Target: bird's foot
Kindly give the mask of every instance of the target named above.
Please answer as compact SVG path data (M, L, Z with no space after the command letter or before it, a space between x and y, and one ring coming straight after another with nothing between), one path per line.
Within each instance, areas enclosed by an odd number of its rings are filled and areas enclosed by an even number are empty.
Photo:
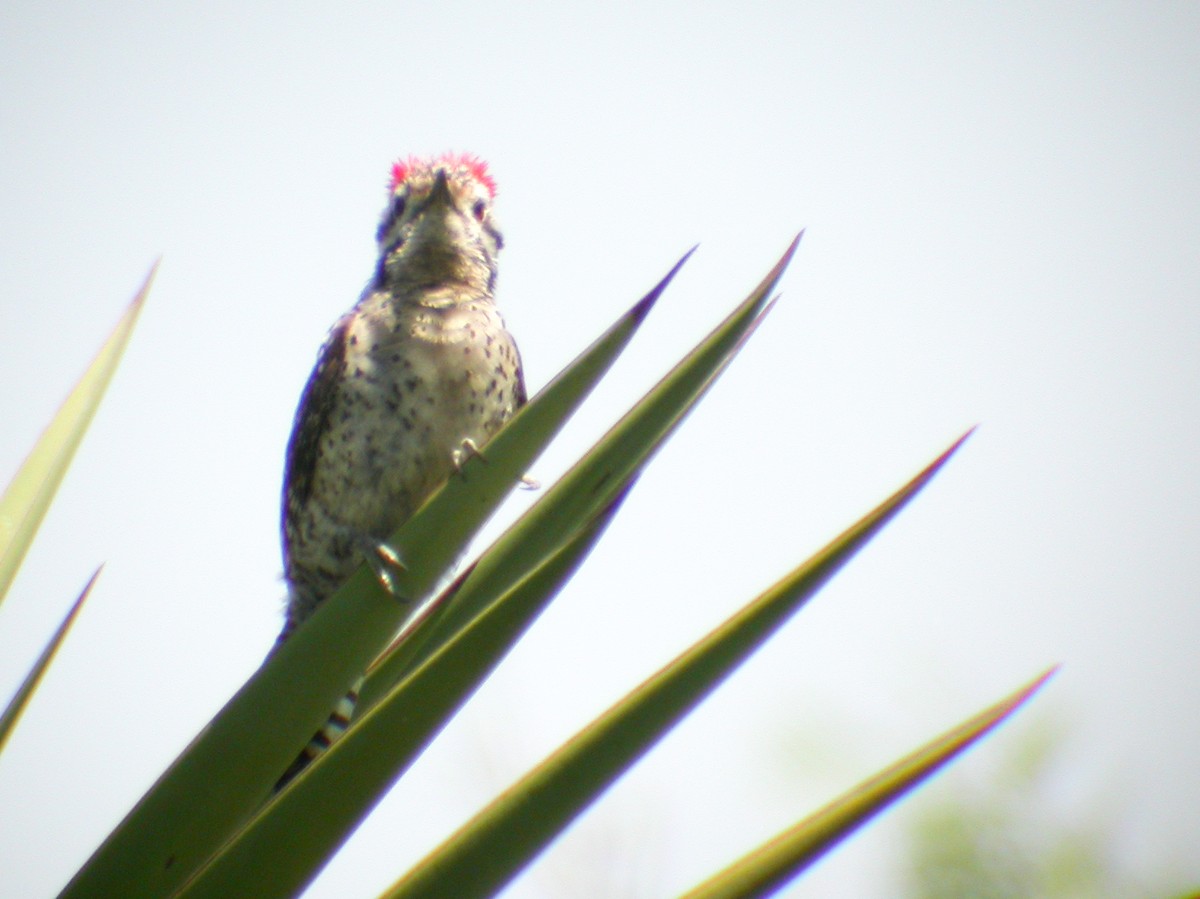
M452 452L452 461L455 472L462 475L465 463L472 458L478 458L482 463L487 463L487 457L483 454L474 440L468 437L463 439L459 447ZM522 476L518 486L524 489L535 490L540 488L540 481L527 474Z
M364 558L379 582L388 593L394 597L401 599L396 581L397 574L406 572L407 568L397 550L385 542L364 537Z
M467 437L462 440L460 446L452 452L452 462L456 473L462 474L465 463L472 458L477 458L486 463L487 459L482 453L473 439Z

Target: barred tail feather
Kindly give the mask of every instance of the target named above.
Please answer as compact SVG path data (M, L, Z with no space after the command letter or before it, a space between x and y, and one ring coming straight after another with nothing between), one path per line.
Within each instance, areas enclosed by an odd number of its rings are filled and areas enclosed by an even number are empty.
M324 752L348 727L354 711L363 682L361 677L338 703L323 726L313 736L275 785L274 791L278 792L315 759Z

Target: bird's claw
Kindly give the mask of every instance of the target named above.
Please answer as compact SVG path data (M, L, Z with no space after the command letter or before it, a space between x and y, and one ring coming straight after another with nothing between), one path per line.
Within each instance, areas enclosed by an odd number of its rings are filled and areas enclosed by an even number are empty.
M487 463L487 457L483 454L474 440L468 437L462 440L460 446L452 452L452 461L455 472L461 475L465 464L470 458L478 458L482 463ZM540 481L525 473L520 479L519 486L524 489L535 490L540 488Z
M385 542L368 540L365 558L367 563L379 582L388 593L394 597L399 597L399 592L395 574L406 572L407 568L397 550Z
M477 458L486 463L487 459L481 452L473 439L467 437L462 440L460 446L452 451L452 461L455 471L461 475L463 467L468 460L472 458Z

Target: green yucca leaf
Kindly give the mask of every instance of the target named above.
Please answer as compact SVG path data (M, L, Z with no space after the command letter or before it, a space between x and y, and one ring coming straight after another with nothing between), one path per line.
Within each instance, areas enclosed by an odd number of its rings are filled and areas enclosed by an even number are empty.
M472 458L390 540L408 566L395 577L399 598L388 594L364 565L303 624L265 663L162 776L69 883L62 897L122 896L128 898L168 895L210 858L268 797L271 786L340 698L429 591L473 535L624 348L653 303L677 270L678 264L656 288L625 315L520 412L483 449L483 458Z
M146 298L157 267L157 262L151 269L137 294L96 356L70 393L25 460L0 501L0 602L4 598L26 554L74 455L114 374Z
M645 465L728 364L768 307L768 298L799 245L798 234L779 261L749 296L620 420L592 449L480 558L450 599L417 624L369 673L360 698L365 707L423 662L508 585L520 580L609 502L630 478Z
M96 581L101 571L102 565L93 574L23 681L0 717L0 751L4 747L11 733L72 625Z
M618 509L619 499L564 546L460 632L363 717L258 814L177 896L181 899L219 899L230 896L285 897L297 894L318 872L400 772L415 759L494 668L581 563Z
M760 646L927 483L968 436L964 435L911 481L832 542L630 693L472 819L384 894L385 899L489 896L497 892L608 786Z
M1057 669L1051 669L1002 700L916 750L864 782L815 813L779 834L685 895L685 899L743 899L769 895L805 869L841 840L916 786L1003 721L1030 698Z
M579 554L597 537L596 515L609 515L631 479L729 361L755 323L796 247L796 241L757 289L528 512L427 610L367 680L359 702L361 718L222 850L221 854L185 888L188 897L229 895L251 887L263 895L287 895L313 877L395 777L421 751L518 638L560 582L547 576L563 564L564 553ZM503 433L485 450L489 468ZM303 835L294 832L296 820L307 821ZM263 886L262 871L269 869L271 886ZM529 584L539 584L538 592L529 593Z

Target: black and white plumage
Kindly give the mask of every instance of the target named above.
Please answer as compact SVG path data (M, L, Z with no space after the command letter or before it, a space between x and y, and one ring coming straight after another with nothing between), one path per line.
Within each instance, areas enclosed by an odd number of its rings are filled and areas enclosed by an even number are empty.
M282 526L285 575L289 590L287 617L280 644L454 472L464 446L481 446L525 403L526 393L518 350L495 305L496 258L503 241L491 217L495 186L484 164L472 156L449 154L434 158L404 160L394 165L390 200L377 234L380 253L374 276L359 302L333 326L302 395L288 446L283 495ZM347 724L354 703L351 695L305 752L316 755ZM307 763L302 756L280 784Z

